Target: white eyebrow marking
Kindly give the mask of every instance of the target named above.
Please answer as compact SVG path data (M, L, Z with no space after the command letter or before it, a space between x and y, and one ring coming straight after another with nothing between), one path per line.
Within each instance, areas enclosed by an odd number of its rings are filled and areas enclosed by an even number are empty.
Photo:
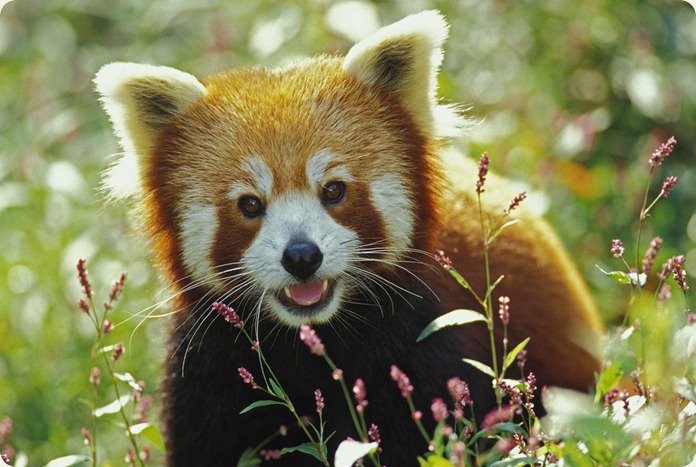
M318 152L307 161L306 166L306 176L310 186L314 187L325 183L330 180L335 179L352 182L353 178L349 170L344 166L336 166L329 168L330 162L337 158L330 150L323 150Z
M267 164L259 157L253 157L246 160L242 163L242 168L251 175L253 181L251 185L245 181L237 180L232 182L228 191L228 198L233 200L243 194L248 194L249 191L257 191L267 198L272 194L274 181L273 175Z

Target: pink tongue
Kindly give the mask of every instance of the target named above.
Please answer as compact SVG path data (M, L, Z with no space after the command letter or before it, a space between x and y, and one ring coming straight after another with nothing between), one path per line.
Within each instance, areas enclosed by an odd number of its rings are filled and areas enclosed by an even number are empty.
M323 285L322 281L317 281L319 282L294 284L289 286L290 298L299 305L308 306L315 304L322 298L323 292Z

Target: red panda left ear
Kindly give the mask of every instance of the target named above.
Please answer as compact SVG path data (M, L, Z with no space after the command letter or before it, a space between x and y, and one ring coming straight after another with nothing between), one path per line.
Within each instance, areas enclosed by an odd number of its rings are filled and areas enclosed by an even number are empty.
M139 174L140 160L149 156L156 139L173 118L185 111L195 102L205 94L206 88L192 75L169 67L145 65L132 63L112 63L102 67L96 75L94 82L105 110L110 118L115 132L119 139L124 151L120 160L107 172L105 182L113 196L120 197L136 193L139 188Z
M448 26L441 14L436 11L426 11L406 17L397 22L380 29L352 47L343 62L344 70L356 76L365 83L380 86L398 95L402 103L426 134L434 138L459 135L462 125L462 119L452 107L438 105L436 96L437 84L437 76L442 60L442 45L448 34Z

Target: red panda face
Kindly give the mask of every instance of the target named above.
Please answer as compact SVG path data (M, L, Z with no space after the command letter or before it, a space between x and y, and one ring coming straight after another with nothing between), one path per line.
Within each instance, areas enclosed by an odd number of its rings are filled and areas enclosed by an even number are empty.
M416 170L425 154L424 139L394 98L345 75L338 62L326 59L279 73L260 70L233 72L208 80L206 96L172 122L162 135L145 171L150 188L170 209L182 264L193 283L204 284L226 299L256 303L259 309L288 325L329 320L341 310L343 304L361 290L367 293L375 282L386 285L385 273L393 269L412 247L416 218Z
M156 250L173 283L182 289L201 288L205 296L243 303L289 326L333 319L357 293L374 300L380 291L400 288L389 277L415 248L424 247L436 221L437 166L429 158L440 138L455 133L460 121L453 109L435 103L435 76L441 60L440 47L448 28L437 12L426 12L382 29L354 46L345 58L319 57L277 71L259 68L230 71L202 81L172 68L119 63L104 66L94 81L125 151L121 163L109 172L108 181L117 195L123 191L117 179L133 166L140 174L126 178L142 198L146 221Z

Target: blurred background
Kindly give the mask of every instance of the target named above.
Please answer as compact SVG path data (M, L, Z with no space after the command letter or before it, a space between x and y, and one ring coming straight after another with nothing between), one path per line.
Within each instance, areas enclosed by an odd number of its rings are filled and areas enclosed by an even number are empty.
M117 368L147 382L146 392L156 396L166 328L163 320L128 319L160 299L161 287L125 205L107 205L99 191L100 174L118 148L92 88L91 80L101 65L114 61L131 61L172 66L200 76L231 67L258 64L276 66L307 55L345 53L351 44L376 28L423 9L439 8L452 24L439 89L444 100L469 105L469 116L477 122L467 139L456 144L474 158L488 150L494 169L547 194L547 217L555 224L592 288L609 323L620 314L625 294L595 268L621 268L609 253L611 238L622 238L629 252L635 251L636 223L649 172L647 161L652 151L673 134L679 142L673 155L654 173L651 196L656 195L665 176L674 174L681 179L669 199L659 201L644 229L641 256L654 234L665 240L658 264L673 254L687 254L687 272L696 276L696 13L682 0L539 0L375 1L153 0L15 0L5 5L0 14L0 420L5 414L14 420L12 447L29 455L29 465L40 465L57 456L87 452L79 428L91 425L87 401L90 397L89 369L94 330L75 305L80 293L75 271L78 258L86 258L99 304L122 271L129 273L124 295L112 315L118 326L108 342L124 341L127 353ZM126 447L111 439L112 458L121 461ZM121 437L117 427L105 423L99 429ZM103 388L103 402L110 402L108 388ZM474 186L476 173L466 182Z

